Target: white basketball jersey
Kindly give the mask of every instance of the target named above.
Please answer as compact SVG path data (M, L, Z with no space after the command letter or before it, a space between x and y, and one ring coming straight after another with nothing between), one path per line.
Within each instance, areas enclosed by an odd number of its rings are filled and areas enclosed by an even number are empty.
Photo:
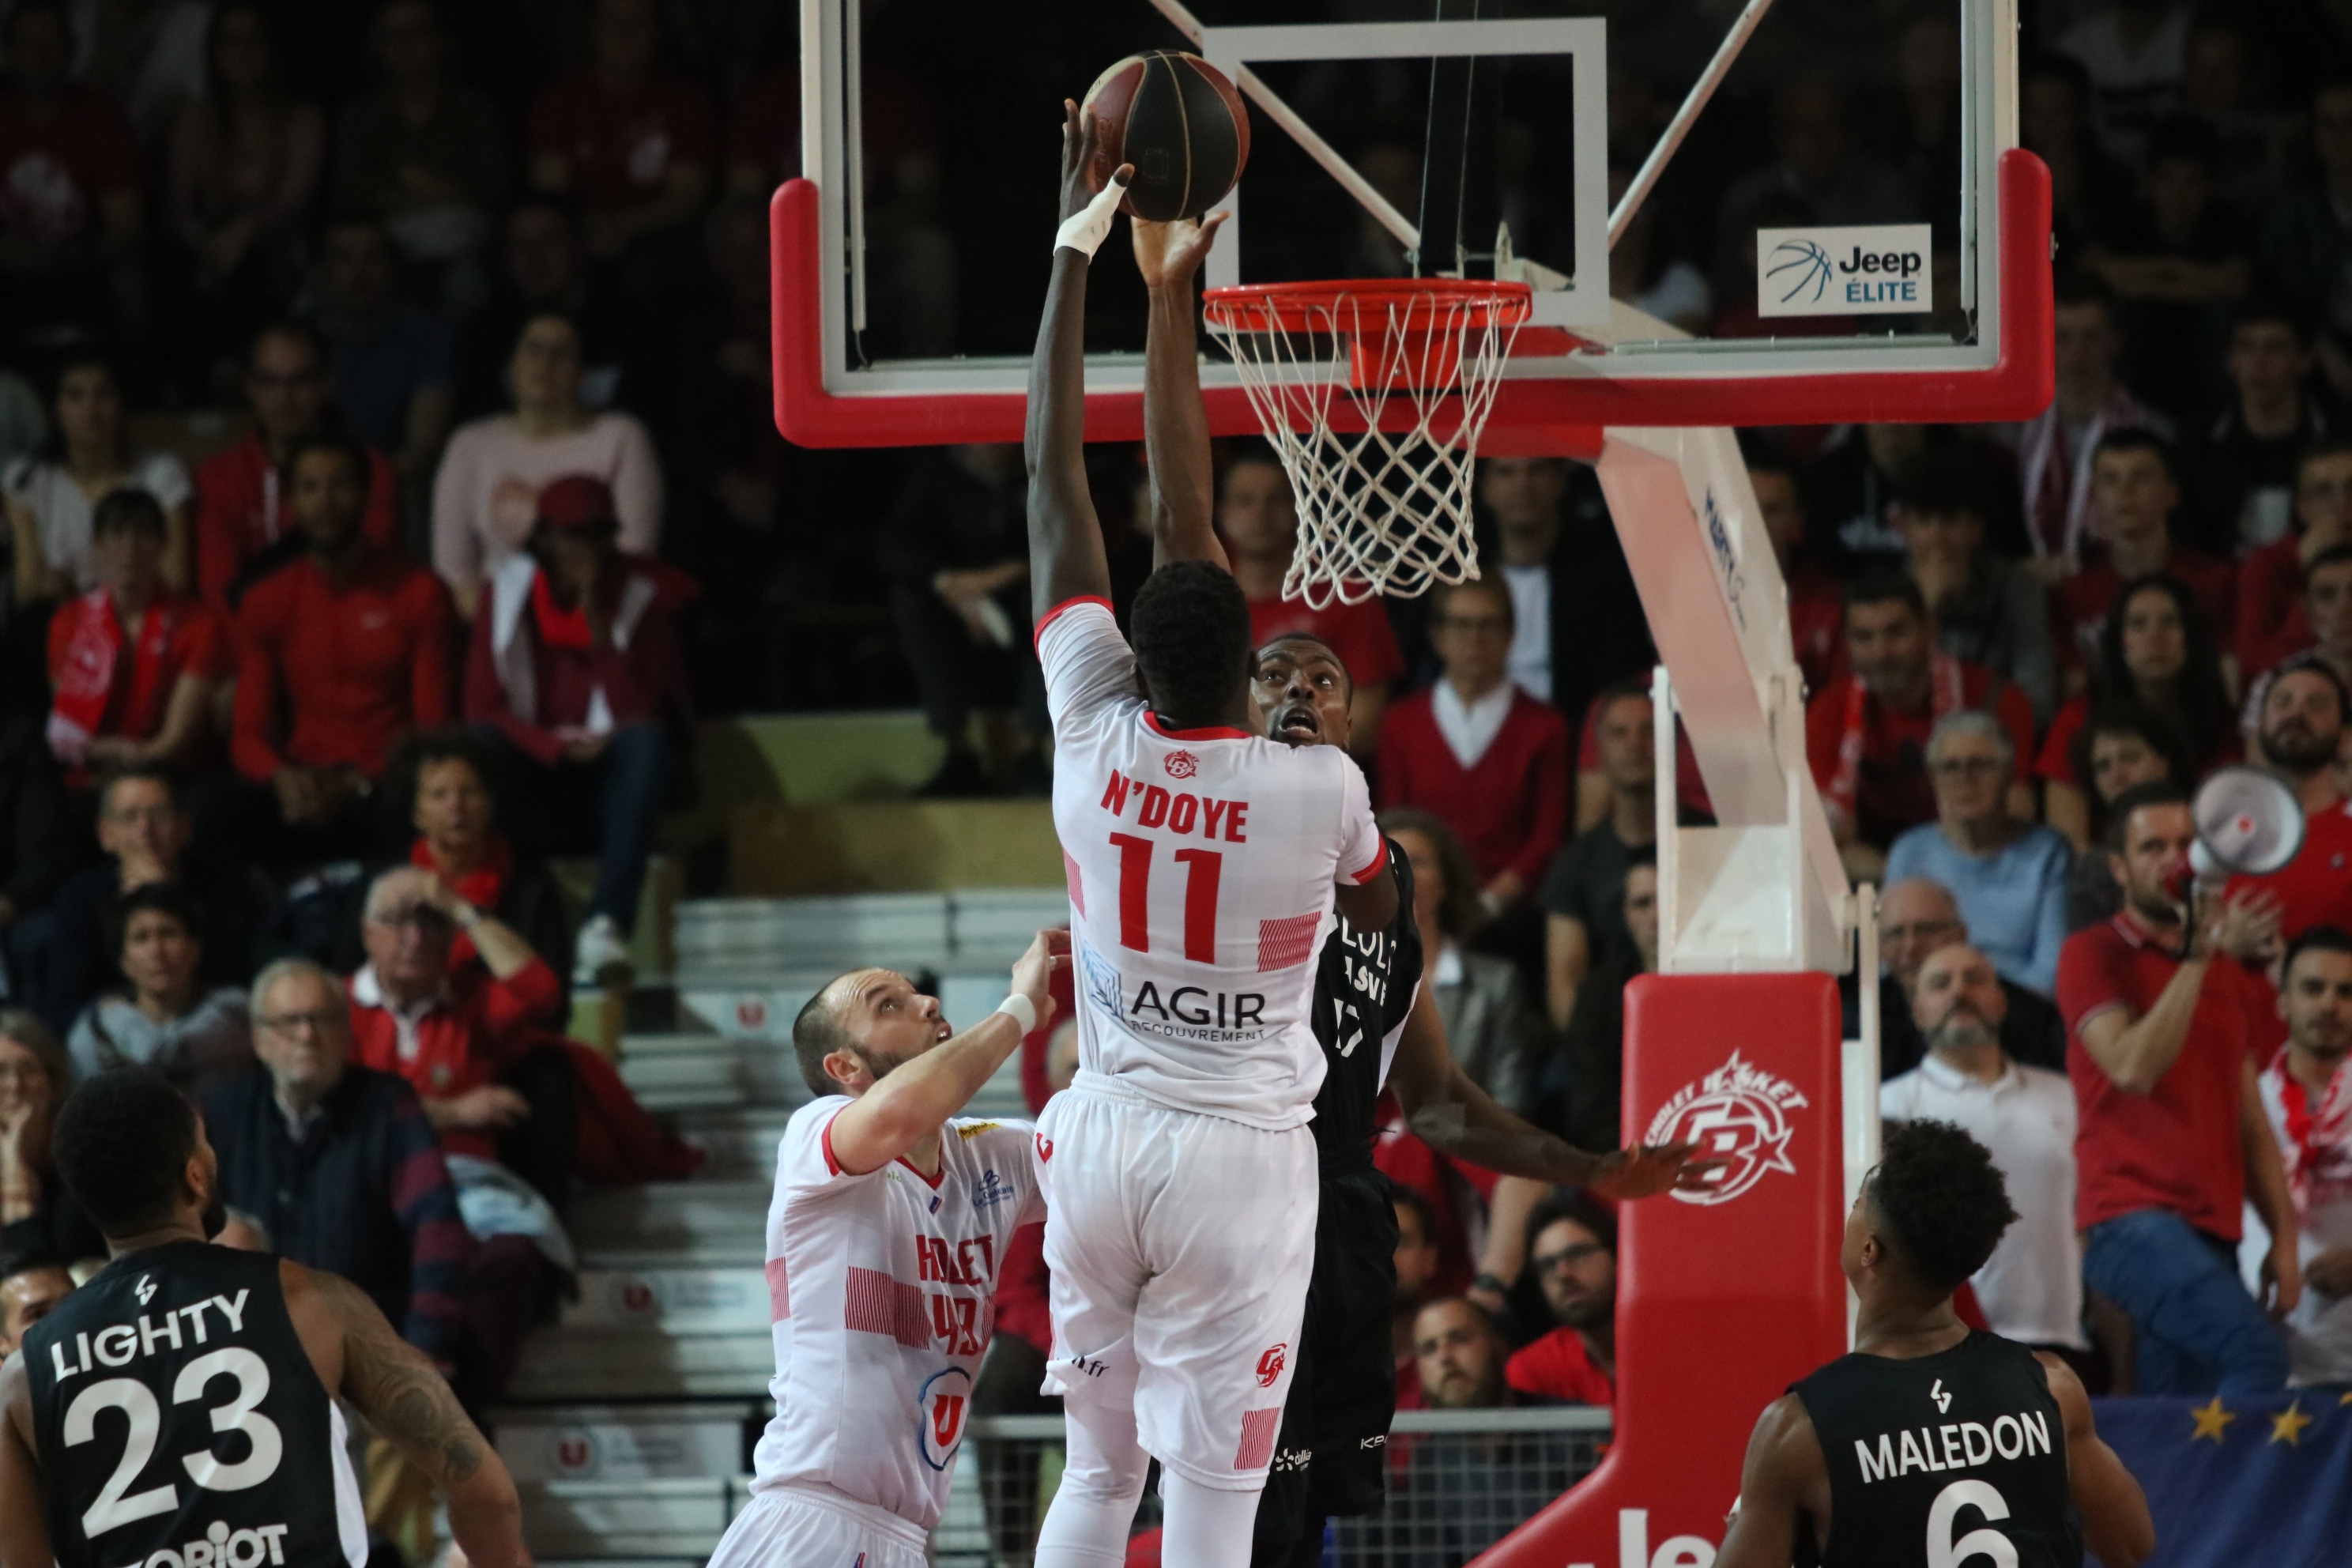
M1292 748L1235 729L1167 731L1139 697L1134 658L1105 602L1088 597L1061 605L1042 621L1036 636L1055 738L1054 814L1071 896L1082 1066L1156 1103L1278 1131L1307 1122L1325 1062L1308 1023L1317 955L1332 923L1336 879L1363 882L1383 871L1387 858L1360 771L1339 747Z
M814 1101L793 1115L779 1148L776 1184L768 1216L767 1268L777 1372L770 1385L777 1408L755 1450L754 1492L790 1483L824 1486L929 1531L943 1510L974 1384L992 1328L993 1300L1007 1243L1017 1226L1044 1216L1027 1123L956 1120L947 1123L936 1184L903 1159L863 1175L844 1173L831 1153L831 1123L854 1100L835 1095Z

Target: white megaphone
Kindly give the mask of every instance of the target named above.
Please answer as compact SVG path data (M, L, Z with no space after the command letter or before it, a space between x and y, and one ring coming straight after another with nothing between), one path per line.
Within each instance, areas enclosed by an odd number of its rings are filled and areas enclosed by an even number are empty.
M2238 765L2218 769L2195 793L2191 809L2197 835L2189 858L2196 879L2200 883L2220 881L2234 875L2268 875L2292 863L2303 846L2305 829L2305 815L2292 788L2277 775L2258 767Z

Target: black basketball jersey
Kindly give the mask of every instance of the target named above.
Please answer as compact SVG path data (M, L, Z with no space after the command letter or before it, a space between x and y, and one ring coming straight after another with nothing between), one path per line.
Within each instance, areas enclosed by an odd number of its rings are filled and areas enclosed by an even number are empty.
M1974 1561L2026 1568L2081 1568L2083 1550L2080 1519L2071 1500L2063 1418L2042 1366L2029 1349L1990 1333L1976 1331L1950 1350L1909 1361L1854 1352L1828 1364L1795 1386L1823 1450L1832 1485L1828 1549L1798 1558L1828 1568L1916 1568Z
M1398 889L1399 911L1385 931L1362 932L1341 914L1319 957L1310 1025L1326 1058L1327 1075L1314 1102L1313 1133L1325 1164L1359 1156L1369 1162L1374 1126L1374 1110L1387 1070L1384 1039L1405 1019L1423 970L1423 942L1414 916L1412 871L1402 851L1391 839L1387 860Z
M28 1331L23 1342L54 1555L60 1568L328 1568L366 1561L356 1487L338 1445L340 1422L286 1310L276 1257L185 1241L121 1256Z

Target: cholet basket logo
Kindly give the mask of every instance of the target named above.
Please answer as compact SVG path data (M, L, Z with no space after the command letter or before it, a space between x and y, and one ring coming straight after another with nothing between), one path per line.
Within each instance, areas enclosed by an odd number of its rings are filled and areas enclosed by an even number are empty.
M1731 1201L1748 1192L1769 1172L1796 1173L1787 1150L1793 1132L1788 1114L1810 1103L1792 1084L1742 1059L1736 1049L1724 1066L1680 1089L1653 1118L1643 1140L1651 1144L1691 1141L1700 1155L1727 1161L1705 1191L1676 1191L1671 1195L1683 1202L1708 1206Z

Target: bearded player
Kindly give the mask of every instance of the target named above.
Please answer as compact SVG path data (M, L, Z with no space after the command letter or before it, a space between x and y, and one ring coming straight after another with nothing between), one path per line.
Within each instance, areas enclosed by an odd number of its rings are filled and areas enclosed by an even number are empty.
M1048 1106L1037 1131L1055 1337L1045 1388L1066 1397L1068 1465L1037 1541L1039 1568L1119 1564L1150 1458L1162 1467L1163 1560L1171 1568L1232 1568L1247 1562L1259 1494L1273 1457L1311 1263L1318 1190L1311 1109L1325 1067L1307 1020L1317 957L1338 909L1361 930L1385 931L1399 904L1362 774L1337 748L1286 748L1249 732L1250 633L1247 603L1229 573L1206 563L1180 563L1153 574L1134 600L1131 648L1111 616L1104 546L1083 471L1083 331L1087 275L1131 170L1089 193L1094 124L1070 103L1064 130L1063 216L1031 382L1026 447L1034 622L1057 748L1053 810L1070 884L1081 1064L1072 1087Z
M1414 915L1413 867L1391 843L1390 868L1399 889L1399 910L1384 931L1360 931L1343 914L1320 953L1311 1018L1327 1072L1314 1102L1320 1186L1312 1278L1273 1471L1259 1506L1252 1561L1256 1568L1308 1568L1321 1562L1324 1519L1377 1512L1383 1496L1396 1391L1390 1332L1397 1237L1390 1182L1374 1166L1375 1106L1384 1084L1394 1087L1411 1129L1439 1152L1490 1170L1632 1199L1664 1192L1678 1181L1700 1189L1713 1163L1688 1163L1689 1144L1591 1155L1510 1114L1476 1085L1454 1060L1431 990L1423 984L1423 941ZM1192 283L1222 218L1205 224L1132 222L1134 253L1150 292L1145 414L1156 564L1190 560L1226 564L1213 523L1210 445L1198 390ZM1286 746L1348 749L1351 738L1352 676L1334 649L1308 633L1276 637L1257 651L1253 689L1255 728Z
M1840 1262L1859 1300L1853 1351L1801 1382L1759 1417L1744 1465L1739 1500L1715 1568L1932 1568L1981 1562L2011 1568L2080 1568L2086 1542L2106 1568L2136 1568L2155 1548L2155 1532L2140 1487L2097 1434L2084 1387L2061 1359L1969 1327L1955 1313L1953 1291L1983 1264L2015 1214L1990 1153L1957 1126L1925 1120L1886 1126L1883 1159L1865 1180L1847 1219Z

